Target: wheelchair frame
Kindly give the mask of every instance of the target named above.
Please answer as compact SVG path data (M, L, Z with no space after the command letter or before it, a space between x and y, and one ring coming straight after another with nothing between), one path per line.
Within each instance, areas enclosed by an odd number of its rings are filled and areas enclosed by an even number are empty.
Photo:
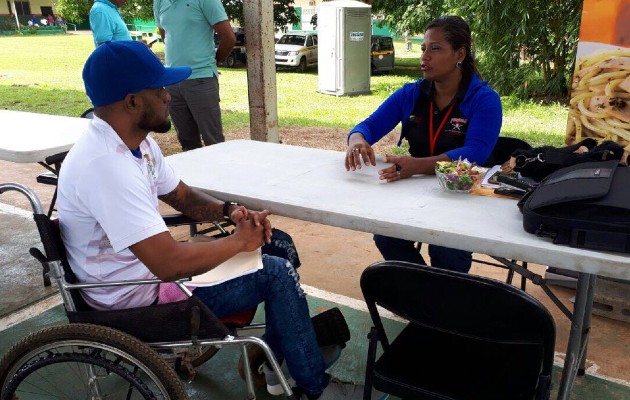
M282 372L279 364L270 348L261 338L254 336L240 336L239 332L262 328L265 324L253 324L228 330L232 333L219 338L199 339L193 336L190 340L152 342L144 344L132 335L116 330L99 326L107 331L89 340L83 339L82 343L87 346L91 342L101 343L108 348L115 349L118 342L112 341L108 336L112 331L138 346L142 347L144 352L151 351L146 357L152 361L148 366L140 367L142 360L132 354L127 354L131 364L137 363L132 367L151 372L152 368L163 369L164 365L168 365L157 351L171 352L175 355L192 351L199 353L201 348L209 346L220 347L224 345L239 345L242 351L247 391L247 399L256 399L249 361L247 345L252 344L262 349L273 369L279 378L285 394L289 399L296 399ZM91 288L132 285L160 284L161 280L157 279L130 281L120 281L104 283L69 283L65 278L64 268L60 257L56 259L41 260L44 267L48 267L50 276L57 284L66 312L75 312L77 308L69 291ZM14 349L20 346L24 347L24 342L31 337L42 337L43 333L52 328L48 328L34 333L10 349L0 364L0 400L4 400L7 381L11 379L11 374L25 367L19 363L28 361L28 357L22 355L14 360L7 361L7 357L16 357ZM40 200L31 188L17 183L5 183L0 185L0 194L13 190L24 194L28 199L33 210L35 221L39 218L50 218L44 213ZM94 398L100 398L99 380L93 364L88 364L94 360L87 360L88 366L87 383L93 386ZM41 346L48 348L54 347L56 343L61 343L77 341L76 332L66 327L65 336L62 334L53 342ZM193 295L184 284L186 278L175 282L189 299ZM70 323L70 326L95 326L81 323ZM168 395L164 398L178 398L182 395ZM37 353L38 349L31 349L28 354ZM158 378L164 375L159 373L154 374ZM156 361L156 356L160 359L163 365ZM5 365L11 362L19 365ZM8 369L3 373L2 368ZM47 255L49 250L45 248Z

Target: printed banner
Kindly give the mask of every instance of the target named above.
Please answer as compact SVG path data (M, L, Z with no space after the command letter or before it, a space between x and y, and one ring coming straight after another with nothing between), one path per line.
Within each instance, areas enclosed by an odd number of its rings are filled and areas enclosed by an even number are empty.
M601 140L613 140L630 150L630 0L584 0L575 72L573 78L566 138L567 144L575 143L587 137L591 137Z

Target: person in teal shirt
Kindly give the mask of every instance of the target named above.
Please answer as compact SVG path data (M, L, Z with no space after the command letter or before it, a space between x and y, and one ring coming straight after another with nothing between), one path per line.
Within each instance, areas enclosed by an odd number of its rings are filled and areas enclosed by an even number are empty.
M202 147L202 140L205 145L211 145L224 141L221 119L217 63L223 61L230 53L235 43L236 39L223 6L220 0L154 0L154 17L165 45L165 63L166 67L191 66L193 73L187 80L166 88L172 98L169 107L172 120L177 132L178 139L184 151ZM215 52L214 32L219 37L219 45Z
M106 42L125 40L132 40L131 36L124 21L123 20L118 8L123 6L128 0L95 0L90 12L89 19L91 29L93 33L94 42L96 47Z

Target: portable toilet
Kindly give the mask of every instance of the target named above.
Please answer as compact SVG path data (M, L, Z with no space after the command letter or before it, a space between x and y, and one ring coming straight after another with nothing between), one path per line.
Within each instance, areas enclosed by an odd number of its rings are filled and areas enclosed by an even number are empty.
M355 0L337 0L320 4L318 12L318 92L340 96L370 93L370 78L371 74L370 63L371 33L371 6Z

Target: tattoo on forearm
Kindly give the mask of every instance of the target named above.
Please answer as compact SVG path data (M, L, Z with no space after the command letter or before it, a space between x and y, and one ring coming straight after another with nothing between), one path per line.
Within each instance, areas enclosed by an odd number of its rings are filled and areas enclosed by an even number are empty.
M212 197L203 193L189 188L181 181L174 190L167 194L159 197L159 199L191 218L198 221L219 221L223 220L223 216L222 205L213 204Z

